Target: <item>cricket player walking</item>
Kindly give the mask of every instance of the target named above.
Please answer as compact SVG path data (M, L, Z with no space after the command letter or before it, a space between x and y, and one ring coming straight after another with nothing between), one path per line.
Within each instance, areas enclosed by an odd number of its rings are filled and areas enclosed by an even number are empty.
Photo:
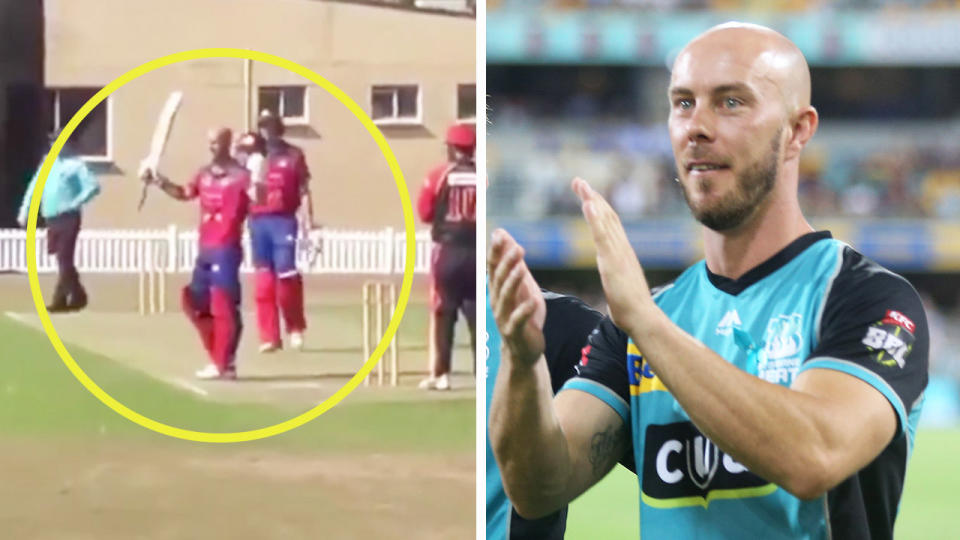
M40 206L40 214L46 220L48 253L57 256L58 278L52 301L47 307L49 313L83 310L88 302L88 296L81 282L75 263L76 244L81 226L81 208L99 194L100 188L98 181L80 157L75 155L68 140L53 164L45 184ZM24 195L17 220L22 227L26 227L30 204L42 166L38 167ZM56 137L51 134L50 145Z
M184 312L198 331L203 345L212 362L195 374L199 379L236 379L235 357L242 329L242 322L239 309L241 300L239 269L243 259L242 243L243 223L248 213L250 173L230 156L232 132L225 127L209 132L209 141L213 160L197 172L191 182L185 185L177 185L155 171L147 170L144 180L156 185L171 197L183 201L200 199L199 252L191 282L182 290L181 303Z
M313 226L312 204L309 189L310 174L302 150L283 139L284 125L281 118L265 110L258 119L260 132L266 143L265 174L262 182L254 184L256 196L251 206L251 217L249 221L255 270L255 291L257 318L260 340L260 352L272 352L282 347L278 309L283 318L286 331L292 348L299 349L303 347L303 334L306 328L303 282L296 265L297 240L301 228L308 232ZM302 211L303 219L298 224L298 214Z
M448 390L455 325L458 309L466 317L471 335L471 350L475 351L475 299L476 195L475 132L470 126L458 124L450 127L445 135L449 160L429 171L418 197L418 212L422 221L432 223L432 238L434 243L431 259L430 375L419 384L421 389Z

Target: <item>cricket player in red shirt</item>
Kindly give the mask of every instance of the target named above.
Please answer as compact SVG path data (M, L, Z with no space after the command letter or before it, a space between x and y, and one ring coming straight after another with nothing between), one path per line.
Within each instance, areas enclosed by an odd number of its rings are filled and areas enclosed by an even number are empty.
M249 205L248 189L250 181L250 173L230 156L232 132L224 127L209 132L209 142L213 160L198 171L187 185L178 185L156 172L147 171L145 180L155 184L173 198L183 201L200 199L199 252L190 284L183 288L181 298L182 309L198 331L203 345L212 362L195 374L199 379L236 379L235 357L242 329L242 323L239 310L241 299L239 269L243 259L241 240Z
M449 128L446 135L448 160L430 171L419 193L417 205L421 220L432 224L432 237L434 244L431 256L431 306L430 339L431 345L430 376L419 384L421 389L448 390L455 325L458 309L467 320L471 336L471 350L475 350L476 202L477 177L474 157L476 138L474 130L470 126L458 124Z
M309 188L310 174L302 150L283 139L284 125L281 118L265 110L258 119L260 132L266 142L265 175L263 182L255 185L256 196L251 206L250 229L255 270L255 291L257 320L260 337L260 352L270 352L281 348L279 310L292 346L297 350L303 347L303 333L306 328L303 281L296 265L297 239L301 229L308 230L314 227ZM302 222L298 223L298 213L302 210L304 215Z

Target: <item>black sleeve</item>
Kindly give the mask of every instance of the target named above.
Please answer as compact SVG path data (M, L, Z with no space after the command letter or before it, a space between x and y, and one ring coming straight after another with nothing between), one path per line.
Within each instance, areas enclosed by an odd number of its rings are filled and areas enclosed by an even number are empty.
M576 366L577 378L587 380L602 386L611 394L623 401L625 407L629 410L629 378L626 365L626 352L628 340L627 334L620 329L608 318L604 318L596 328L592 331L582 352L579 364Z
M630 405L629 382L626 364L626 351L628 340L626 333L616 327L610 319L605 317L591 333L586 346L582 349L580 363L576 366L577 376L566 384L564 389L575 389L589 393L608 404L623 418L629 433L630 429ZM618 462L632 472L636 472L631 442L631 447Z
M817 331L817 344L801 369L822 368L838 370L860 378L873 386L889 400L897 414L901 432L907 429L909 416L927 384L929 341L926 317L918 294L904 278L890 272L851 249L846 247L841 267L828 292Z
M544 291L546 306L546 316L544 324L545 356L550 374L553 393L558 392L565 382L576 374L575 368L581 358L581 353L591 332L603 318L602 314L591 308L578 298Z

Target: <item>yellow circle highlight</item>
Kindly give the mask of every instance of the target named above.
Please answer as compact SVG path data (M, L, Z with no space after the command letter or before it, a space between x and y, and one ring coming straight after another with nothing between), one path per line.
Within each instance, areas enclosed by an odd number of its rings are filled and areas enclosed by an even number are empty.
M66 366L85 388L106 405L119 414L140 426L171 437L200 442L224 443L250 441L277 435L303 425L329 410L353 391L370 373L382 356L397 330L407 305L412 286L415 256L415 228L409 192L401 170L392 151L383 135L365 112L346 94L328 80L309 69L285 58L262 52L232 48L202 48L175 53L152 60L129 71L108 84L87 101L66 125L53 144L42 165L31 200L28 216L26 249L29 284L38 315L48 338ZM313 82L334 96L356 116L374 139L384 156L394 177L402 204L406 242L404 274L398 302L385 334L371 355L356 374L334 394L313 408L284 422L253 430L237 432L207 432L190 430L168 425L139 414L118 401L97 385L79 366L65 347L51 321L40 291L36 258L36 228L40 202L48 175L64 144L83 119L108 96L125 84L149 72L174 63L205 58L232 58L249 59L274 65L298 74Z

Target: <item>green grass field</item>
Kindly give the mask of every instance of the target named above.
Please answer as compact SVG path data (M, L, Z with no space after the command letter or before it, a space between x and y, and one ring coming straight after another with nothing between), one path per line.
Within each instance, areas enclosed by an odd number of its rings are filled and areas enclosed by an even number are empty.
M895 528L896 540L949 540L960 538L960 520L957 515L956 503L960 500L952 489L960 478L960 462L956 459L960 452L960 429L952 430L922 430L918 433L915 451L909 463L905 488ZM638 488L636 476L619 466L605 479L573 504L569 512L567 538L573 540L600 538L638 538L639 523L636 518L638 506Z
M19 464L5 473L5 488L0 494L0 528L8 538L177 538L209 536L239 538L302 538L322 529L332 537L356 538L461 537L474 534L475 401L471 394L434 400L406 396L392 401L389 390L362 389L313 422L285 434L260 441L223 445L202 444L171 439L137 426L101 404L72 377L41 332L0 315L0 432L6 444L0 450L0 462ZM216 402L164 383L124 363L67 342L73 356L89 375L121 401L134 400L140 409L163 412L163 421L186 426L216 426L215 432L260 427L294 416L296 406L261 402ZM59 508L57 520L44 517L52 506ZM432 522L430 531L412 532ZM371 509L379 514L376 520L368 519Z
M65 367L42 333L0 317L0 340L4 351L0 359L0 430L9 434L84 434L107 431L125 436L154 437L151 433L116 414L87 392ZM317 449L340 450L388 440L392 449L471 449L474 438L474 403L472 399L459 399L441 407L429 401L402 400L385 405L376 401L348 399L321 417L322 421L313 422L284 436L272 438L270 444L303 445ZM220 432L268 425L292 416L288 408L255 404L213 403L191 393L160 383L125 365L75 346L69 346L72 355L98 385L112 390L118 400L129 403L132 399L149 410L163 410L164 420L173 424L216 425Z

